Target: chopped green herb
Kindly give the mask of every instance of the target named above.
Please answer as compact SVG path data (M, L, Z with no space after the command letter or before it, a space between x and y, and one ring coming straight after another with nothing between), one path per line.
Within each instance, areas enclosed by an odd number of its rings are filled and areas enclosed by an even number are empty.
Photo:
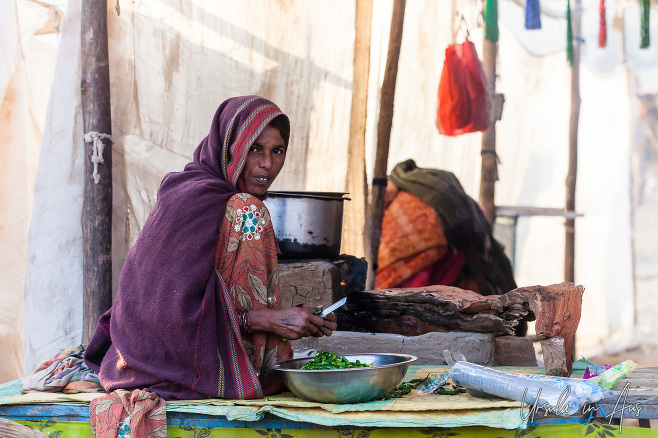
M300 368L303 370L315 370L338 369L369 367L374 366L371 364L361 363L358 359L354 362L349 361L346 357L325 351L320 351L315 353L315 358L305 364Z
M434 391L433 392L434 394L449 395L454 395L467 392L465 388L459 385L455 384L446 383L446 384L438 388Z
M420 378L410 380L410 381L400 383L398 386L388 393L383 396L380 400L387 400L395 398L399 398L407 394L409 394L412 389L416 389L423 383L428 380L429 374L424 378L420 379Z

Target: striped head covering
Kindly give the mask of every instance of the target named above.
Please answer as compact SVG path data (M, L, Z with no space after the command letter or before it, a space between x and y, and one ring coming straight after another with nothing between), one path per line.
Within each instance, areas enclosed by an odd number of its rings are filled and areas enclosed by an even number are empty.
M209 134L201 143L195 153L194 161L227 182L238 188L239 180L250 147L267 126L277 117L284 117L286 129L282 130L281 134L287 147L289 139L290 125L288 117L282 112L276 104L260 96L242 96L228 99L221 104L215 114Z
M96 330L85 351L84 359L88 366L99 374L100 383L108 393L117 389L147 389L165 399L196 399L210 397L233 398L255 398L264 396L263 388L252 380L244 366L233 366L247 361L244 351L234 346L242 344L239 335L229 335L229 309L223 297L229 293L218 279L215 270L215 252L218 245L220 225L225 213L227 201L239 190L239 179L249 148L266 127L278 117L276 123L287 145L289 137L289 120L272 101L256 96L230 98L220 105L213 119L210 131L195 150L193 160L180 172L168 173L161 183L155 207L146 221L137 241L128 254L121 273L119 288L112 308L100 318Z

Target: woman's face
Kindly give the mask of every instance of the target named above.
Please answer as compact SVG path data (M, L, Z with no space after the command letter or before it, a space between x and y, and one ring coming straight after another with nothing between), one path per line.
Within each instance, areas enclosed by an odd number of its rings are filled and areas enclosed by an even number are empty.
M239 179L243 182L245 191L256 196L261 196L265 194L283 167L285 160L287 148L279 130L271 126L267 126L249 149L244 167Z

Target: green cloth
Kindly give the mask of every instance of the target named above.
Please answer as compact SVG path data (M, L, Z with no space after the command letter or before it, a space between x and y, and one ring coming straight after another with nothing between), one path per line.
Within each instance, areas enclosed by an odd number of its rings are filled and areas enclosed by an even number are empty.
M15 379L17 380L10 381L0 385L0 399L11 396L14 396L22 393L22 379Z
M498 12L498 7L497 0L487 0L486 4L486 8L484 12L485 18L485 38L489 41L497 43L499 39Z
M641 18L640 17L641 27L641 41L640 48L643 49L650 47L650 11L651 9L650 0L640 0Z
M566 49L567 59L569 66L573 67L574 61L573 33L572 28L572 21L571 14L570 1L568 0L567 1L566 17L567 21L567 45Z
M572 368L572 374L578 372L582 375L586 370L589 366L597 366L597 364L593 362L588 360L583 357L583 358L580 359L574 362Z
M511 265L501 245L494 239L492 229L477 202L466 194L456 176L452 173L444 170L419 168L413 160L407 160L396 165L389 177L392 183L402 190L412 194L433 208L439 219L446 237L449 243L464 252L466 259L466 269L476 277L481 295L499 295L516 288Z

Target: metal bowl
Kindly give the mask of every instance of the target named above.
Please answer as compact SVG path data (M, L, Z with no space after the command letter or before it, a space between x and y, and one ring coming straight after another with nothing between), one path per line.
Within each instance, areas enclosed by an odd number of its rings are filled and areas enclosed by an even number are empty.
M370 401L381 397L396 387L403 379L410 365L418 357L402 354L357 354L343 356L353 362L358 359L361 363L373 364L372 367L329 370L300 370L302 366L313 358L294 359L278 363L274 368L281 372L284 381L289 390L299 397L312 401L326 403L357 403Z

